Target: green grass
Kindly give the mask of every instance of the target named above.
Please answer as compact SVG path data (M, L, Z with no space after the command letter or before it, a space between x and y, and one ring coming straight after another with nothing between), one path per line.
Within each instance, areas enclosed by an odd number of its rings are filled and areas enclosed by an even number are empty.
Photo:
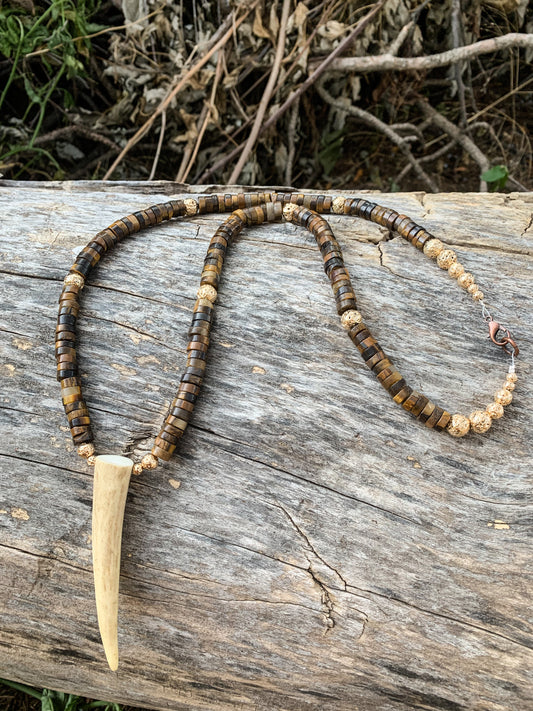
M32 0L14 4L0 3L0 59L4 58L3 64L8 67L7 78L0 81L3 86L0 96L0 113L12 115L10 131L5 128L0 138L0 169L7 164L20 163L20 174L38 160L56 178L62 177L58 164L48 152L34 145L41 133L52 104L65 111L75 106L76 101L72 93L77 81L87 76L87 68L91 53L91 43L89 35L105 28L90 21L99 8L100 0L41 0L34 6Z

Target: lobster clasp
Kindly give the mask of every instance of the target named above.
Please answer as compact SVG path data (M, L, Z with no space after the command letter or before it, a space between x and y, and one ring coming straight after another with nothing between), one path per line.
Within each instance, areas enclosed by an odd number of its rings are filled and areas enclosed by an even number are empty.
M509 329L503 327L496 321L491 318L488 322L489 337L495 345L502 347L509 355L518 356L519 352L518 346L511 336ZM498 335L500 331L506 334L504 337Z

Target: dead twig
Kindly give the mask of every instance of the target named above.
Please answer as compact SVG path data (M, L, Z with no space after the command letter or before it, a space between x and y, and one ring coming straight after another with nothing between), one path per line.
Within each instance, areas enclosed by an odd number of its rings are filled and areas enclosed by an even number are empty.
M449 65L481 55L511 48L533 48L533 34L515 33L511 33L504 35L484 40L436 54L418 57L395 57L389 53L381 55L361 57L348 57L335 59L328 68L334 71L352 71L360 73L394 70L427 70Z
M278 76L285 49L286 32L289 13L291 3L290 0L283 0L278 39L274 61L271 69L269 78L259 105L251 131L242 151L239 159L231 174L229 181L230 184L236 184L244 166L254 146L259 135L264 116L272 95Z
M414 169L417 174L425 183L431 192L438 193L438 187L429 175L424 171L419 162L411 152L408 141L403 137L398 134L388 125L370 113L354 105L333 98L327 91L321 83L316 88L319 95L326 103L363 121L382 133L400 149Z
M334 61L353 41L364 29L385 4L386 0L380 0L377 4L361 19L353 30L321 63L303 83L298 89L292 92L286 100L267 121L263 125L260 130L259 135L263 133L276 123L279 119L299 98L311 86L315 83L318 79L330 66ZM202 174L200 181L203 182L214 173L221 169L241 152L243 146L239 145L229 153L221 158L207 171Z
M432 107L424 100L418 100L417 104L426 117L431 117L434 124L459 143L478 165L480 169L480 173L487 171L490 167L490 163L488 159L485 155L474 142L474 141L463 133L460 128L455 125ZM487 192L487 183L480 179L480 192Z
M161 125L159 138L156 151L150 174L148 180L151 181L153 180L157 167L164 137L166 125L166 111L163 111L161 115Z
M185 169L180 177L176 177L176 182L185 182L189 174L192 169L201 145L203 137L209 123L209 121L216 112L215 102L216 94L222 73L223 57L223 50L219 55L209 103L206 107L206 113L199 131L192 154Z
M35 139L34 145L37 146L52 142L75 133L85 137L93 141L103 143L116 152L121 149L118 145L110 139L81 125L73 124L73 125L62 127L50 132Z
M296 132L300 103L299 101L292 106L289 119L287 132L288 152L284 179L285 185L289 186L292 184L293 168L296 146Z
M233 14L229 15L221 29L229 24L229 28L225 32L211 47L197 63L193 66L179 79L174 87L153 113L130 139L115 160L104 176L102 180L108 180L116 168L127 154L149 130L159 114L160 114L168 108L174 98L188 81L209 61L215 52L222 48L231 37L237 28L242 23L254 6L253 3L244 13L241 17L233 22ZM218 32L212 37L212 41L220 33Z

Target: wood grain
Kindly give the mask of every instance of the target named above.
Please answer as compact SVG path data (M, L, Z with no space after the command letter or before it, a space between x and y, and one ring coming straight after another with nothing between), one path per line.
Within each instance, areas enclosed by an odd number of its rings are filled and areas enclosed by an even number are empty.
M125 515L119 627L121 666L115 675L107 669L98 634L92 584L90 537L92 473L74 453L61 405L53 351L56 309L63 278L79 248L114 219L188 189L167 183L0 183L2 218L1 269L0 528L0 676L95 697L161 709L368 709L503 710L532 708L530 495L531 449L532 194L373 194L374 201L405 213L457 248L461 261L473 272L499 319L511 327L520 344L519 383L505 417L487 433L456 441L414 422L378 384L341 328L319 253L310 234L290 224L273 224L244 232L230 250L219 294L205 386L178 454L164 467L132 479ZM146 453L174 394L185 359L186 335L206 246L220 219L215 215L161 225L126 241L101 262L81 296L79 360L99 453ZM505 375L507 360L488 340L478 307L440 269L406 243L367 221L334 216L329 220L342 247L365 320L409 383L449 410L468 413L489 402Z

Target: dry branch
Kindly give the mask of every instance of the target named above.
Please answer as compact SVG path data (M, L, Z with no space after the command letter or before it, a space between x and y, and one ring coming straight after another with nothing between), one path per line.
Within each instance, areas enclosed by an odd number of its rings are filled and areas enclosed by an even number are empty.
M150 128L159 114L166 110L170 105L172 101L185 85L210 59L214 53L222 47L231 37L236 29L245 19L253 7L252 5L239 19L232 23L233 15L227 17L223 26L231 25L218 41L214 43L204 56L183 75L178 81L176 85L169 93L154 112L128 142L124 148L103 177L103 180L108 180L118 165L131 149L146 133Z
M474 142L474 141L467 136L455 125L432 107L424 100L419 100L417 104L425 115L433 120L434 124L440 128L451 137L457 141L479 166L481 172L487 171L490 167L490 161ZM487 192L487 183L481 179L480 184L480 192Z
M333 98L327 91L322 84L317 86L317 91L323 100L330 105L355 117L363 121L388 137L403 153L417 174L434 193L438 192L438 187L431 177L425 172L409 148L409 143L406 138L401 136L388 125L370 113L358 107Z
M282 8L277 46L274 60L266 87L257 110L252 129L242 151L239 159L230 176L229 183L233 184L237 183L243 168L255 144L260 132L262 122L272 95L278 76L284 54L287 25L290 7L290 0L284 0Z
M357 57L348 57L336 59L327 67L334 71L350 71L361 73L380 71L399 70L403 71L426 70L449 65L481 55L511 48L533 48L533 34L510 33L500 36L480 41L476 43L432 55L417 57L396 57L389 53L377 56Z

